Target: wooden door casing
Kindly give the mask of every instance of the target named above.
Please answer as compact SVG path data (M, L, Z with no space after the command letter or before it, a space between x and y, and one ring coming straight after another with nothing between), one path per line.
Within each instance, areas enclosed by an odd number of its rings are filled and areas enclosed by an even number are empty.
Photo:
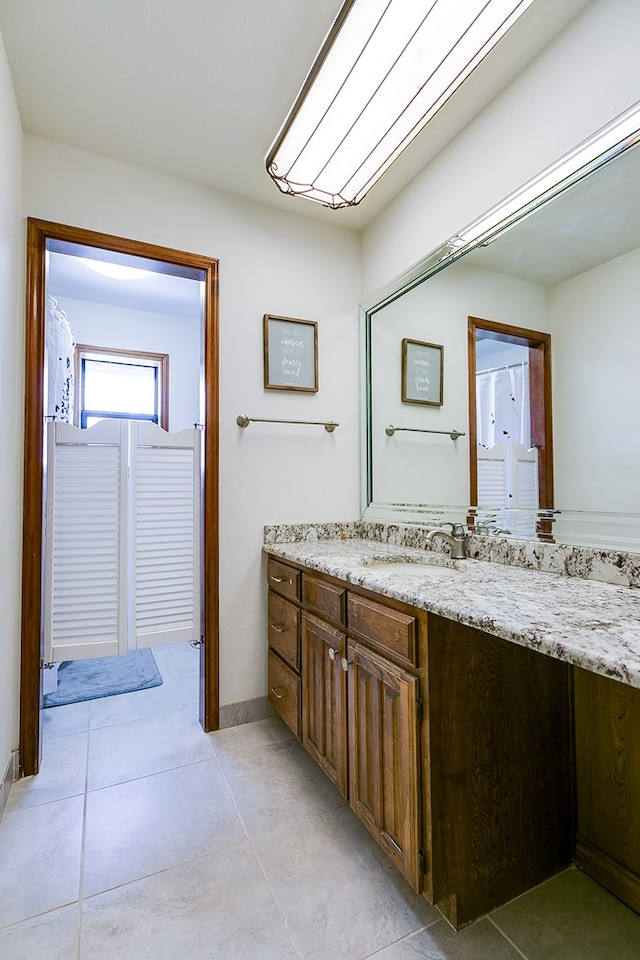
M204 436L202 605L204 622L203 639L200 648L200 721L206 731L218 729L219 684L218 631L219 585L218 577L219 421L218 371L218 261L204 256L62 224L29 218L27 232L24 465L23 480L23 531L19 762L21 776L37 774L40 761L41 727L40 723L42 650L41 646L43 543L42 509L44 484L43 443L46 275L45 265L49 241L57 241L87 247L89 253L95 248L134 257L141 257L167 264L173 268L200 271L204 282L203 328Z
M303 613L301 620L301 651L303 696L302 719L302 742L305 748L338 787L343 796L347 797L347 744L346 675L341 665L341 660L346 654L346 639L344 633L331 627L309 614Z
M359 644L348 642L349 753L349 796L351 807L418 893L421 889L423 867L420 848L421 826L419 786L420 782L418 737L418 679Z

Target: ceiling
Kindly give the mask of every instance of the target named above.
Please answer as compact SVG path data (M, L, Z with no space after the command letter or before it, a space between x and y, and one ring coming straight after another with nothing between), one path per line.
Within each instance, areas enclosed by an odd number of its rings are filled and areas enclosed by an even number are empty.
M282 196L264 170L264 159L342 2L335 0L129 0L0 0L0 29L5 43L24 132L184 179L254 201L361 231L563 28L589 0L536 0L517 24L454 95L357 207L334 212L304 199Z

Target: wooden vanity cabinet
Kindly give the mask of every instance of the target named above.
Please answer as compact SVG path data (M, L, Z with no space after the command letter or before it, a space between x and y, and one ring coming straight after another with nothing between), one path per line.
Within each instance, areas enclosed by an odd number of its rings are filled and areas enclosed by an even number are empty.
M298 601L291 592L283 598L300 616L299 672L290 654L286 665L278 631L268 654L300 680L300 734L303 744L337 786L365 825L414 888L434 903L456 929L463 926L571 864L573 848L570 666L484 633L318 573L292 567L289 575L279 568L271 592L299 589ZM286 619L276 602L280 624ZM284 718L280 700L275 707Z
M576 668L574 672L577 831L575 861L577 865L635 910L640 913L640 749L637 732L640 728L640 689Z

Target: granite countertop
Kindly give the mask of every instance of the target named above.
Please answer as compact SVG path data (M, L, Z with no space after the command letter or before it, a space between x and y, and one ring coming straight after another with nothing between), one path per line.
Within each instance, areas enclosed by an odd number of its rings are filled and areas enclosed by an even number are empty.
M640 687L640 589L589 580L583 580L475 559L452 561L444 554L358 539L270 544L264 548L266 552L420 608L635 687ZM386 561L405 562L398 571L379 565ZM438 566L419 566L426 559ZM404 564L416 565L416 573Z

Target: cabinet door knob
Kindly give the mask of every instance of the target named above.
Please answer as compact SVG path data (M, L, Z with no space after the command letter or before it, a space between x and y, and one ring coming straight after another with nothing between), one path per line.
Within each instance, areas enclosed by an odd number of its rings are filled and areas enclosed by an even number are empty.
M276 699L280 700L284 699L284 695L279 691L279 688L273 687L272 686L271 691L276 698Z
M342 657L344 658L341 658L341 666L344 672L348 672L349 666L353 661L348 660L346 657Z
M335 661L336 652L337 652L335 649L330 647L328 650L328 654L329 658L331 661Z

